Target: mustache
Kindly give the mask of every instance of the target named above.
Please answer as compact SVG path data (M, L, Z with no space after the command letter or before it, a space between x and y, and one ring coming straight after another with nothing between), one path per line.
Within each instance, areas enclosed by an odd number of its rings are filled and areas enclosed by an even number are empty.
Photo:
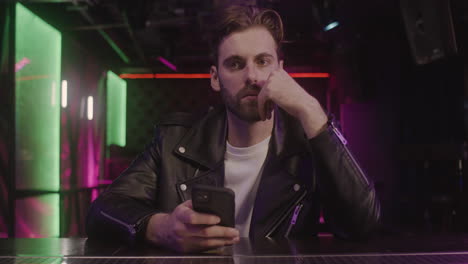
M237 94L237 98L240 99L246 96L256 96L260 93L261 87L255 84L246 84Z

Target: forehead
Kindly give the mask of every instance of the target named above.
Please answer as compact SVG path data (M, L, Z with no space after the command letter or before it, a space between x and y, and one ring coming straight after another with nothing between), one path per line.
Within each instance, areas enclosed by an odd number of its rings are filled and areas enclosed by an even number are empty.
M277 47L275 42L270 32L265 28L261 26L255 26L247 29L243 31L233 33L224 38L220 44L218 50L218 56L220 61L223 61L224 59L234 55L244 57L250 57L255 56L261 53L268 53L276 57L276 51Z

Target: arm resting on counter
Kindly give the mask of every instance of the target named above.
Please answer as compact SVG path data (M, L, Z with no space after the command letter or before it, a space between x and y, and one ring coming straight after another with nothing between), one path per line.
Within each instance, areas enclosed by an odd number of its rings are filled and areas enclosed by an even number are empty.
M348 239L362 238L367 236L378 227L380 219L380 205L373 187L346 145L346 141L339 131L334 127L333 123L329 123L328 128L317 136L309 140L310 145L316 159L320 165L317 175L317 179L326 218L336 236Z

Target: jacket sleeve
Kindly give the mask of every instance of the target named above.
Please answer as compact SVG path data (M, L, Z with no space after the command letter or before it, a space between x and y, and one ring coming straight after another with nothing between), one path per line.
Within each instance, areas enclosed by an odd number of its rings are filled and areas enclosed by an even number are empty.
M318 162L317 180L326 219L334 234L345 239L354 239L364 237L368 235L378 227L380 218L380 205L372 184L368 179L349 150L346 146L346 141L331 122L327 129L316 137L309 140L311 149Z
M150 216L157 212L155 208L155 192L157 187L159 164L161 163L160 156L160 136L161 132L157 129L156 134L151 144L147 146L145 151L137 157L127 169L92 203L87 215L86 224L86 231L89 238L110 239L124 241L131 243L135 242L144 238L144 234Z

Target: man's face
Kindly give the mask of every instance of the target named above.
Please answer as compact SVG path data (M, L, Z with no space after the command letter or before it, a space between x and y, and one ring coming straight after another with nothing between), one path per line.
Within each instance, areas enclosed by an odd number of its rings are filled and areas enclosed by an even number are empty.
M256 26L227 36L220 44L218 50L218 67L214 66L211 67L211 85L215 91L220 91L223 100L228 110L240 119L245 121L252 122L260 121L257 99L257 96L272 71L278 68L277 46L272 36L266 28L260 26Z

